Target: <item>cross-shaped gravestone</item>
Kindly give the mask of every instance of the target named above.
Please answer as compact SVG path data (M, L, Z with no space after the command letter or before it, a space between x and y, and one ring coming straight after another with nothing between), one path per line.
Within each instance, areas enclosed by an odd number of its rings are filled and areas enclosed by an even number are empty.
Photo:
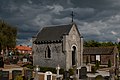
M56 68L57 72L57 76L55 77L59 78L59 72L60 68L59 64Z

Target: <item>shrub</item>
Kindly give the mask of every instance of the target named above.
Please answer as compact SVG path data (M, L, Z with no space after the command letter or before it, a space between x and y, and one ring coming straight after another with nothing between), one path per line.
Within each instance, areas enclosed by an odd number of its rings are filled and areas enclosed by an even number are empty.
M74 75L74 70L73 69L69 69L70 76L73 75Z
M95 73L97 69L96 68L95 66L91 66L91 72L94 73Z
M89 62L88 57L87 55L86 62L86 66Z
M42 72L51 71L51 72L56 74L57 70L56 72L56 68L48 67L40 67L40 72ZM63 74L64 73L64 69L61 68L60 70L60 74Z
M111 61L109 58L108 63L108 67L111 67L112 66Z
M47 67L40 67L40 72L44 72L45 73L47 71L51 71L52 73L56 73L56 69L55 68Z
M60 74L63 74L64 73L64 69L61 68L60 70Z
M29 64L25 66L28 67L26 68L32 69L35 67L31 64Z
M98 69L99 69L100 62L97 60L96 61L95 67Z
M97 75L95 78L95 80L104 80L103 76L101 75Z
M48 71L49 71L56 74L57 73L56 68L48 67L38 67L40 68L40 72L44 72L44 73ZM36 67L31 64L26 64L28 65L24 65L21 67L26 67L30 69L34 69ZM64 72L64 69L61 68L59 72L61 74L65 73Z
M23 77L21 76L16 76L15 80L23 80Z

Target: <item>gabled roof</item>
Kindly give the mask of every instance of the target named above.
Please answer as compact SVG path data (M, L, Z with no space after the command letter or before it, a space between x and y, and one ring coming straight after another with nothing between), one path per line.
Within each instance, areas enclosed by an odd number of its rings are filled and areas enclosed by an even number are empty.
M54 41L59 40L57 41L62 40L63 36L64 35L68 35L73 25L74 24L69 24L67 25L60 25L56 26L44 27L38 34L36 38L35 42L48 41Z
M27 46L23 46L22 45L14 47L18 50L27 51L32 51L32 48Z
M95 55L99 55L112 54L115 47L116 46L112 46L108 47L85 47L83 51L83 54L86 55L93 55L91 54Z

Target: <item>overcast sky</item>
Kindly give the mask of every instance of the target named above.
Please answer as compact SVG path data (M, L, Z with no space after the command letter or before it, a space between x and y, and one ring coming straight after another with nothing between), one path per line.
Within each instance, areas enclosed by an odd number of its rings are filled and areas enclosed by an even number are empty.
M111 41L116 42L119 40L120 36L120 0L0 0L0 19L1 19L13 26L16 26L18 29L18 35L17 39L18 43L26 43L40 30L45 26L53 25L68 24L71 22L71 17L70 15L73 10L74 12L74 16L75 14L74 21L76 23L81 34L84 38L86 40L106 41Z

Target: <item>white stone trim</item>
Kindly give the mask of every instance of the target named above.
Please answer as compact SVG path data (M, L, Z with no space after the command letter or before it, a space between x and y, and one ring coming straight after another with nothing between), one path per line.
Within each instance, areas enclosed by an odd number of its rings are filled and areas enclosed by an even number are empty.
M50 75L51 76L51 80L52 80L52 72L48 71L46 72L45 73L44 80L47 80L47 76Z

